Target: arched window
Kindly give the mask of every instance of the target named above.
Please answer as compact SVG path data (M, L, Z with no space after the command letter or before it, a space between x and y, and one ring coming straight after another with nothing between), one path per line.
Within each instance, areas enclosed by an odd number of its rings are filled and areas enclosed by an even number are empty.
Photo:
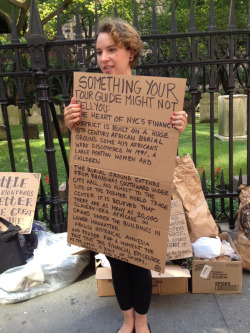
M3 12L0 8L0 34L5 33L10 33L11 31L11 20L10 16L7 13Z

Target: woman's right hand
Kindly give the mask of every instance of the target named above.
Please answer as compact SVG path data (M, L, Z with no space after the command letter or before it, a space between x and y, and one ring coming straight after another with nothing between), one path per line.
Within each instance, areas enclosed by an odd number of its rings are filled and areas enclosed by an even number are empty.
M76 104L75 100L72 96L71 102L66 108L64 104L64 119L66 127L71 131L74 125L80 120L81 116L81 104Z

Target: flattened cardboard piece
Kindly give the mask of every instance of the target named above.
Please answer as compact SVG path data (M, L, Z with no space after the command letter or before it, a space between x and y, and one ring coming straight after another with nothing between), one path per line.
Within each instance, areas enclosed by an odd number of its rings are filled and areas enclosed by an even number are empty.
M152 277L153 278L177 278L182 277L189 278L191 277L190 273L188 269L185 269L178 265L166 265L165 268L164 273L160 273L155 271L151 271ZM112 279L111 269L106 267L101 267L97 264L96 271L96 279ZM98 268L102 268L99 271Z
M68 242L127 261L149 269L163 271L165 266L166 252L170 211L171 189L178 143L178 133L169 121L173 111L182 110L186 80L182 79L97 74L76 72L74 76L74 95L76 102L82 105L82 118L72 132L71 139L68 230Z
M6 172L0 172L0 216L10 222L14 225L18 225L22 229L19 233L28 234L31 232L34 215L36 204L40 180L40 174L36 173L7 172ZM6 227L0 223L0 228L4 231Z
M192 278L192 293L217 294L238 294L242 293L242 261L238 252L230 236L226 231L218 235L222 239L220 240L225 240L230 243L230 244L240 259L235 261L207 261L199 259L193 258Z
M191 277L190 273L188 269L185 269L178 265L167 265L166 264L164 273L161 273L153 271L151 272L152 274L152 278L158 278L162 277L166 278L179 277L184 277L188 278Z
M175 199L171 201L170 222L169 229L167 249L167 260L181 259L191 257L193 257L191 244L187 227L186 220L181 199Z

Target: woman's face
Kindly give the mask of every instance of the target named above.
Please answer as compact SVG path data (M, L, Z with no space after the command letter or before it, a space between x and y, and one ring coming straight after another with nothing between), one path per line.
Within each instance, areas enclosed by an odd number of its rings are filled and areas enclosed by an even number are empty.
M129 62L133 56L133 50L127 50L123 47L119 47L117 46L109 33L103 33L103 32L99 34L96 43L97 60L99 65L102 72L106 74L112 74L131 75L131 70Z

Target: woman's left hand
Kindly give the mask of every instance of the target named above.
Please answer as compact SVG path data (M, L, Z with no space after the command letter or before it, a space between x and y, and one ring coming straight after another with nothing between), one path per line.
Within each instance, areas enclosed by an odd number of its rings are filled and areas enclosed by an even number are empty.
M186 127L187 123L187 113L184 111L177 111L175 112L174 112L170 119L170 121L173 125L179 132L179 134L182 134L184 131Z

